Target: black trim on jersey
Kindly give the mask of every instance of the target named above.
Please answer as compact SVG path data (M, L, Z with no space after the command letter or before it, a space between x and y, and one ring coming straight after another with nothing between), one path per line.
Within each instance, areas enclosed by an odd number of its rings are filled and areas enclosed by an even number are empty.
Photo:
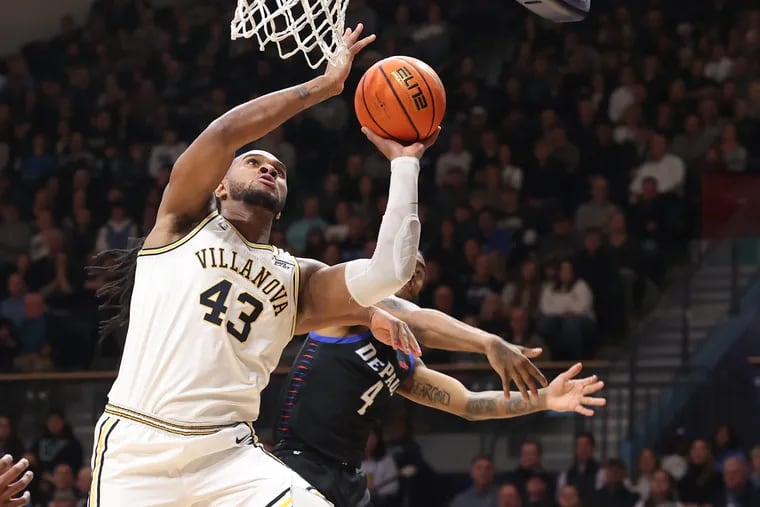
M103 449L100 460L100 467L98 471L97 484L97 505L94 507L100 507L101 501L101 491L100 491L102 482L101 478L104 465L105 456L107 451L108 444L108 440L111 434L120 421L116 420L106 434L104 438L104 444Z
M266 507L272 507L286 495L290 490L290 488L287 488L278 495L271 501L264 506Z

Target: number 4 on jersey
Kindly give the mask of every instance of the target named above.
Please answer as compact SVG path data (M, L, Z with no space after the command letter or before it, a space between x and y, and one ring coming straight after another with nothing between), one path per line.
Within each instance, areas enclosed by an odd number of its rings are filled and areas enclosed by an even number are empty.
M211 310L203 316L203 319L215 325L220 326L228 309L226 302L232 287L232 283L227 280L222 280L205 291L200 294L200 304L209 308ZM246 291L238 295L237 300L241 303L252 306L252 310L248 312L241 311L237 318L242 324L242 330L238 329L233 322L226 322L226 329L228 333L242 343L248 339L251 330L251 326L258 318L263 310L263 304Z
M368 408L373 404L376 397L381 391L384 385L382 381L378 381L361 395L361 400L364 401L364 405L356 412L360 415L365 415Z

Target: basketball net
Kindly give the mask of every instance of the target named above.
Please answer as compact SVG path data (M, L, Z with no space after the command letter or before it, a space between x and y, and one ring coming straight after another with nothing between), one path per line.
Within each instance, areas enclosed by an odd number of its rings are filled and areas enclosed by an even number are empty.
M342 38L344 30L345 12L349 0L239 0L231 26L231 39L256 37L260 50L264 51L266 44L275 43L280 57L285 60L298 52L304 53L308 65L315 70L325 60L331 63L336 62L345 46Z

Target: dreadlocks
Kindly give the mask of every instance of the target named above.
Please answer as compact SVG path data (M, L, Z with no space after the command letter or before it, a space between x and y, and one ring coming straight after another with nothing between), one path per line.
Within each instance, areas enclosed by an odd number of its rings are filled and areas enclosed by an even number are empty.
M144 244L144 238L138 238L130 249L107 250L100 253L94 258L94 265L88 267L88 271L91 276L101 277L104 283L96 292L96 296L103 300L98 308L111 316L100 322L99 329L101 339L106 336L127 326L129 322L130 313L130 301L135 281L136 263L138 254Z

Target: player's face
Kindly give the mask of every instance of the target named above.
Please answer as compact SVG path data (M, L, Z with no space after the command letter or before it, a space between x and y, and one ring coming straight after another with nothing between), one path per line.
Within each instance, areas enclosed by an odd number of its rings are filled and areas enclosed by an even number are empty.
M399 297L406 299L415 300L421 291L423 286L425 275L425 265L421 262L417 262L412 278L407 283L398 293Z
M287 171L284 164L268 152L253 150L238 157L234 160L218 193L222 197L225 191L227 198L253 205L260 206L276 214L282 211L287 195Z

